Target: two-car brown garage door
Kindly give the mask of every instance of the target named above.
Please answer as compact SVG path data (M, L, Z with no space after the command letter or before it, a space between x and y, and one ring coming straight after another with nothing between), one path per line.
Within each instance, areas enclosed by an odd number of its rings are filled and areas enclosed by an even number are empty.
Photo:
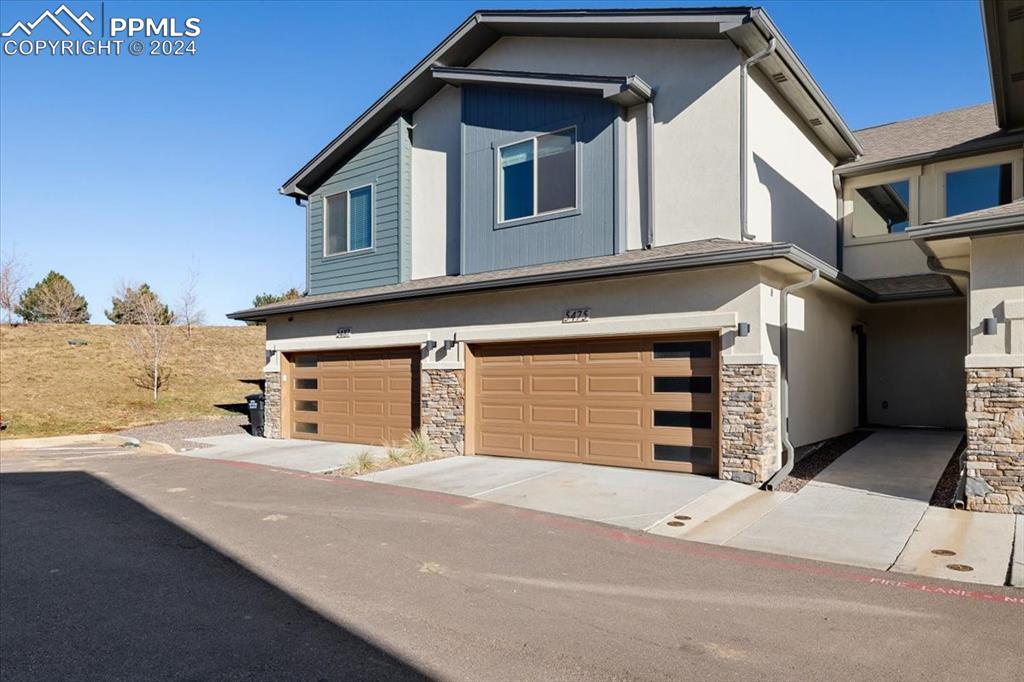
M603 340L482 346L473 348L471 420L470 434L474 453L717 474L718 431L717 384L717 341L706 338L672 338Z

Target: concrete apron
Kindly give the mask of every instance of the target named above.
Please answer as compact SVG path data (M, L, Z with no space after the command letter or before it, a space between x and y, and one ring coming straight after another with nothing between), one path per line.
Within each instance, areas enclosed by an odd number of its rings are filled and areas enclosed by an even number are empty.
M929 507L930 495L960 440L959 432L879 431L846 453L795 495L748 490L744 495L730 492L732 499L725 500L720 491L712 492L680 511L674 528L667 522L652 528L650 532L698 541L824 561L994 585L1004 585L1014 542L1014 519L1009 515L987 514Z
M458 495L641 530L646 530L669 517L679 509L712 490L724 487L746 488L739 484L703 477L664 472L547 461L484 456L450 458L368 474L358 478L370 481Z
M271 439L255 438L245 433L190 439L200 443L213 446L177 453L187 456L200 458L244 462L302 471L309 473L320 473L345 467L366 451L378 459L386 457L385 448L375 446L295 439Z

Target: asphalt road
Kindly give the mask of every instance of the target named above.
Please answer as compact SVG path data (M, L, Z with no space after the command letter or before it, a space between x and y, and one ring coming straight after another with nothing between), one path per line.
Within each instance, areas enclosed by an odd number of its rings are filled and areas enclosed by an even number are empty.
M376 484L168 455L91 452L0 457L0 677L5 680L40 679L445 679L478 680L643 679L836 679L1013 680L1024 670L1024 592L899 576L692 543L484 502Z

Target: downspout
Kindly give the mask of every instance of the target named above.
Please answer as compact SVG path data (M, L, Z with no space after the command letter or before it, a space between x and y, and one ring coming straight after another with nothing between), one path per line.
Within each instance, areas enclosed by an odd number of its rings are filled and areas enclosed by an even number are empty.
M642 239L644 249L650 249L654 241L654 216L655 200L654 177L654 106L652 101L648 100L645 107L646 111L646 168L645 172L646 178L646 220L644 225L645 229Z
M740 66L740 137L739 142L740 152L740 224L741 240L754 240L755 236L748 231L748 130L747 93L748 69L773 53L776 48L776 39L771 37L766 48L743 61Z
M774 490L788 475L792 471L795 460L795 451L789 437L789 393L788 370L789 366L788 349L788 294L812 285L819 280L820 273L819 269L814 269L808 279L788 286L782 289L780 307L780 339L779 350L780 378L780 418L782 441L784 452L782 466L765 484L764 488L770 491Z

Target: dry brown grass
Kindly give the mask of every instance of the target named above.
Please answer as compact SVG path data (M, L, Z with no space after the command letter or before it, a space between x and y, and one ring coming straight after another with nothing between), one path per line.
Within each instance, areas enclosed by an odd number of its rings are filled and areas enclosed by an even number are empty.
M137 371L127 350L127 336L137 330L121 325L74 325L38 324L13 327L0 324L0 413L8 424L4 438L102 432L167 420L224 416L231 413L216 405L242 403L245 396L258 390L254 385L240 383L239 378L259 378L264 361L264 327L195 327L190 340L182 329L175 328L168 349L168 363L173 373L156 404L147 390L136 387L129 378ZM86 340L87 345L72 347L68 340Z
M383 443L387 455L383 458L377 458L368 450L361 452L352 462L341 468L326 473L330 475L345 477L351 477L446 457L421 431L415 431L401 444L390 442Z

